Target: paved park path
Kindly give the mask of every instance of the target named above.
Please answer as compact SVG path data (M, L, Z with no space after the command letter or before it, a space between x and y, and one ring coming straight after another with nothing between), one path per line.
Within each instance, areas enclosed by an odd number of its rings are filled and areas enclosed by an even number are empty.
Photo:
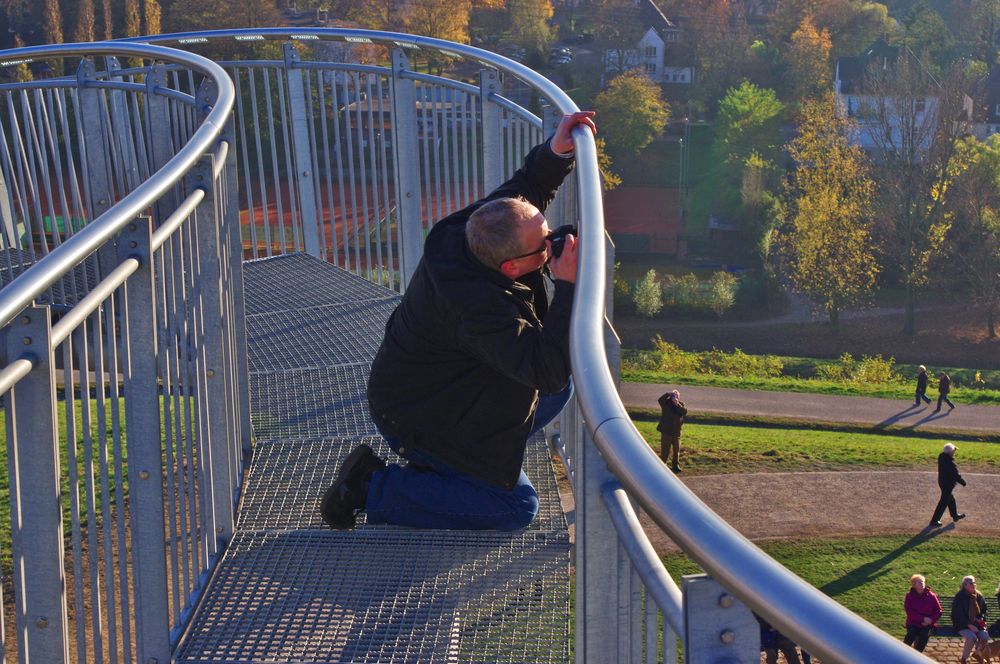
M907 400L732 389L711 387L637 383L623 383L620 391L626 408L658 408L657 399L665 392L676 387L681 393L681 398L692 412L713 414L762 416L833 423L902 428L933 432L958 431L980 434L1000 434L1000 407L959 404L951 412L945 403L940 413L935 413L936 399L926 406L914 407L912 401Z

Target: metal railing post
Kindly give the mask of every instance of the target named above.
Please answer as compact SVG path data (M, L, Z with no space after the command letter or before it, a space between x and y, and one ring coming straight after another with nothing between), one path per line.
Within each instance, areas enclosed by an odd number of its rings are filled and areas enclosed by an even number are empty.
M400 278L402 290L408 285L422 256L423 242L421 185L418 159L419 149L415 81L405 76L409 68L408 58L402 48L395 48L391 50L392 60L392 70L391 77L393 113L392 141L393 149L393 165L398 215L399 235Z
M321 257L320 227L316 201L316 186L312 163L312 146L310 141L308 124L311 120L304 89L302 71L298 66L301 58L294 44L284 43L283 47L284 67L290 107L290 120L293 143L293 154L296 171L293 180L297 186L298 197L305 252L313 256Z
M205 198L199 206L197 214L196 233L200 299L204 332L202 343L205 364L204 377L206 387L208 447L210 451L211 501L214 516L215 538L220 547L231 539L234 527L233 479L235 472L230 443L235 438L229 424L234 408L227 385L229 370L225 331L226 321L223 315L223 293L222 288L220 231L217 213L219 209L211 159L206 157L200 165L193 170L190 180L191 188L201 187L205 192Z
M48 307L32 306L25 309L12 323L7 335L7 357L13 359L27 354L34 355L34 368L8 393L8 463L10 484L13 561L17 634L21 662L69 662L69 648L60 479L60 469L55 387L55 366L51 344L51 328Z
M164 464L161 446L160 398L159 394L156 308L151 250L152 220L148 217L140 217L127 226L119 238L118 247L119 262L135 257L141 265L124 284L125 297L122 306L122 331L125 360L124 369L125 417L132 541L132 557L138 662L168 662L170 657L164 502Z
M563 183L553 201L544 212L546 217L549 221L550 228L555 228L564 224L574 223L574 218L568 217L569 209L567 203L568 199L575 196L576 188L576 177L568 177ZM543 133L543 140L548 140L554 133L562 117L562 113L556 107L546 104L542 111Z
M252 449L252 431L250 415L250 387L247 345L246 316L242 265L243 259L243 245L238 192L239 181L236 142L235 115L230 115L223 138L229 143L224 174L226 186L226 199L222 208L224 217L223 226L227 231L230 250L227 268L230 273L230 284L229 295L233 312L232 320L233 336L236 403L238 407L236 418L239 426L240 442L244 454L249 455Z
M489 193L502 184L503 162L503 145L504 135L501 122L501 110L499 105L492 101L491 96L500 93L502 89L499 70L491 69L481 69L479 79L481 107L481 127L484 192Z
M167 97L157 92L158 88L167 87L166 68L161 64L157 64L146 74L145 81L146 90L144 99L145 109L146 131L150 146L151 161L150 168L154 173L168 162L173 155L170 111ZM175 187L162 197L154 206L156 225L162 222L177 206L177 192Z
M113 130L112 136L119 147L119 154L126 185L130 191L138 185L140 180L137 152L129 120L131 114L128 107L122 90L111 90L109 96L110 114ZM122 68L118 58L113 55L105 58L108 80L123 81L122 76L118 73Z
M577 418L575 471L576 483L575 495L576 533L575 557L576 577L575 611L576 637L575 655L577 664L617 661L619 632L619 610L616 602L608 600L618 596L619 563L617 534L602 498L602 486L614 479L585 428L582 416Z
M760 633L759 626L751 611L713 579L705 574L683 576L682 585L685 626L684 645L685 663L693 664L760 661Z
M107 125L107 117L101 102L103 94L101 89L93 87L92 83L97 80L96 69L92 59L83 58L77 70L78 94L80 105L80 116L89 120L81 125L83 144L80 151L85 155L84 162L85 174L88 190L87 202L90 209L91 221L108 211L113 206L112 193L112 178L110 166L110 129ZM97 255L101 274L107 274L113 267L115 259L115 248L111 245L106 245L98 250Z

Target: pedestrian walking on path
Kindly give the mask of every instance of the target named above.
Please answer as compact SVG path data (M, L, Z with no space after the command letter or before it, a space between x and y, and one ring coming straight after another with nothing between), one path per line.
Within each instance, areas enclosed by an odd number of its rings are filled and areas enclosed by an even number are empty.
M943 525L940 519L947 507L951 517L956 522L965 518L966 514L958 512L956 501L953 495L953 491L956 484L967 485L967 483L960 474L954 460L954 454L957 449L955 445L949 443L944 445L942 453L938 456L938 482L941 492L941 496L928 527L939 527Z
M924 365L920 365L917 380L915 399L915 406L921 406L921 400L925 403L929 404L931 400L926 394L928 383L927 369Z
M947 373L943 372L939 372L939 386L938 384L939 394L937 403L937 407L934 412L940 412L942 401L948 404L949 408L949 412L955 408L954 404L949 400L948 395L950 392L951 380Z
M660 456L665 465L671 461L671 469L676 473L680 472L679 461L679 456L681 429L687 412L684 402L680 400L679 391L675 389L670 392L664 393L658 400L661 410L661 417L657 428L661 433L661 445Z

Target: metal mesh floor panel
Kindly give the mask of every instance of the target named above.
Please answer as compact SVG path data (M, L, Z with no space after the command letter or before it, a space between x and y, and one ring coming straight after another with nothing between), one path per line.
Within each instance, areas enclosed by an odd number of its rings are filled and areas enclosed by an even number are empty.
M323 528L317 506L345 456L355 445L366 441L381 455L398 462L369 419L366 396L368 370L388 316L399 299L393 293L308 256L292 255L245 263L251 391L251 414L256 443L234 537L212 578L175 658L178 663L351 662L564 662L569 660L569 543L547 446L540 435L528 443L524 467L539 493L541 513L529 529L520 532L421 530L363 524L346 533Z
M393 463L400 461L379 435L345 438L269 440L256 444L247 484L254 489L245 494L239 516L239 528L249 530L326 529L319 516L319 502L325 489L331 484L343 459L358 444L367 443L382 457ZM528 445L524 468L539 494L539 513L529 530L560 530L566 528L546 442L537 435Z
M386 321L399 302L399 297L385 299L321 306L295 311L271 312L247 317L249 360L251 372L350 364L373 359L381 341Z
M248 313L260 313L300 309L308 307L390 297L397 293L311 256L299 253L244 262L244 285L246 309Z
M39 304L49 304L55 307L72 306L88 294L98 281L98 277L95 258L90 258L73 267L71 271L60 279L38 298ZM30 254L19 249L1 249L0 254L0 289L6 286L35 264Z
M352 436L378 433L369 416L366 393L369 364L365 364L251 374L251 422L257 439L300 437L316 438L338 436Z
M566 533L526 532L512 534L379 528L346 532L310 531L272 533L238 532L215 574L176 660L183 663L330 662L533 662L568 662L569 543Z

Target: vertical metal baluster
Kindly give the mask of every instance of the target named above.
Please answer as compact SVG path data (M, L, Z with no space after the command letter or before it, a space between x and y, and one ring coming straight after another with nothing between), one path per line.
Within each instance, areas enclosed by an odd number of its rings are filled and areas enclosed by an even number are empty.
M293 122L291 115L287 108L285 79L277 71L275 72L281 122L285 173L287 178L288 201L291 215L291 224L294 252L302 251L302 242L301 237L302 223L297 194L299 182L293 161L294 157L291 141L289 125Z
M86 359L86 323L63 344L64 408L66 427L66 446L70 517L73 582L73 620L75 628L77 661L86 663L88 653L86 635L84 575L82 565L83 556L82 549L79 465L78 456L78 433L76 428L75 405L75 387L73 375L73 357L74 349L82 356L77 362L81 377L81 400L84 414L88 414L89 392L85 383L86 370L88 365ZM78 336L84 342L74 344L74 336ZM85 430L89 422L85 418L82 425Z
M36 191L34 179L25 166L26 157L23 146L23 141L13 99L13 91L7 91L5 97L11 129L12 148L17 174L13 181L22 183L23 191L22 208L21 212L24 219L28 254L33 263L36 259L33 237L35 223L40 223L40 211L37 205L37 195L28 204L27 193ZM36 213L34 219L39 221L33 222L32 212Z
M273 108L271 97L270 74L267 68L262 69L265 99L265 107L267 115L268 136L270 141L273 191L276 203L280 248L281 255L287 253L287 247L285 227L283 202L284 196L278 169L277 144L275 138Z
M390 210L387 199L386 132L382 78L381 75L375 75L375 97L377 101L377 111L373 111L372 104L369 103L370 137L374 128L374 134L371 138L371 158L372 195L375 227L374 231L376 258L376 277L379 284L384 285L388 282L382 248L384 230L388 228L390 221Z
M343 216L340 206L334 195L332 176L333 166L330 153L330 139L327 118L327 106L325 88L323 77L324 71L317 71L317 88L319 115L324 166L329 229L324 231L323 235L324 245L324 259L334 264L338 264L338 247L339 243L336 226L336 220L338 212ZM331 86L331 103L336 101L335 89ZM333 108L334 121L336 124L336 109L335 104ZM325 244L329 234L329 247Z
M48 307L30 306L11 323L7 341L7 357L14 359L28 354L35 358L35 366L8 394L8 457L12 520L13 570L19 652L47 662L69 662L69 657L59 458L55 386L55 364L51 346L51 330Z
M659 631L657 606L651 593L647 590L644 599L644 634L645 664L655 664L659 661L658 656ZM669 625L664 621L663 628L665 631L670 629ZM664 662L669 660L664 656Z
M372 280L372 265L369 216L370 216L369 191L365 150L365 115L359 99L356 109L355 117L357 134L356 138L358 147L358 174L360 178L360 189L362 201L361 207L363 215L363 235L365 254L364 275L367 279ZM364 74L364 81L367 106L370 108L372 101L369 74Z
M180 624L180 608L184 603L186 588L182 591L180 580L181 576L178 551L181 544L182 531L178 529L178 499L175 479L181 464L174 452L175 448L171 396L175 386L172 381L173 361L168 346L170 335L167 300L169 296L164 270L164 248L150 256L153 263L153 277L157 326L157 345L158 369L162 387L161 406L161 426L164 436L166 491L167 548L169 556L170 603L172 624Z
M517 117L510 111L505 109L503 112L506 119L505 141L507 150L504 170L503 180L509 179L516 168L514 152L515 147L514 142L517 129Z
M480 121L479 112L481 108L479 103L480 95L473 96L468 108L470 139L472 145L470 157L472 169L472 187L470 203L474 200L477 200L485 195L481 190L480 186L481 182L480 177L480 157L482 153L482 146L479 135L480 125Z
M34 193L33 205L36 216L37 229L42 255L47 255L50 250L50 244L46 234L44 223L43 198L42 194L47 187L47 183L42 180L42 173L39 173L39 166L35 151L34 130L33 121L28 111L27 90L21 89L19 95L24 133L21 143L21 147L26 165L26 170L30 175L31 186L30 191Z
M25 225L25 231L30 239L30 226L28 216L28 206L25 197L25 190L20 181L13 173L14 166L8 145L7 135L2 123L0 123L0 165L2 165L2 175L9 188L5 194L5 200L3 204L11 205L11 217L12 225L10 232L16 236L17 228L13 226L14 208L18 208ZM13 237L10 245L17 248L19 252L23 249L20 237ZM8 255L7 260L7 267L12 271Z
M155 172L156 168L151 168L152 163L149 157L146 139L152 140L159 132L149 133L144 132L145 124L144 117L140 111L137 92L133 90L128 93L128 98L130 102L130 107L133 142L137 152L136 156L140 183L148 180L152 172ZM149 99L159 95L152 94L147 84L144 98ZM129 82L135 85L135 75L129 74ZM151 66L145 75L146 76L155 69Z
M254 119L254 123L258 130L254 133L258 179L261 196L262 212L264 224L264 233L266 240L266 257L272 256L273 230L270 218L270 210L267 185L265 181L265 169L261 138L261 120L257 102L256 79L253 67L248 67L247 72L250 88L250 95L252 115ZM275 180L272 184L276 187L274 192L280 208L280 193L278 189L279 183ZM273 126L269 126L269 138L273 136ZM255 248L254 258L258 257L257 249ZM265 69L263 74L266 81L267 74ZM272 140L272 160L274 159L273 146ZM270 113L268 110L269 125L271 125L270 118Z
M421 220L421 228L428 228L431 222L430 218L434 215L434 206L436 199L432 194L432 167L429 144L434 140L436 133L433 129L432 120L429 116L428 105L424 95L425 87L422 83L416 89L420 107L418 113L418 119L420 126L418 133L422 144L422 176L419 181L421 184L420 189L421 193L427 195L427 214L423 214ZM400 242L402 248L402 227L401 223Z
M619 662L631 662L629 655L630 648L629 639L631 631L631 615L628 609L630 604L629 600L631 593L631 577L630 573L631 563L622 543L616 539L616 546L617 558L615 567L616 573L616 594L615 599L617 618L615 625L616 657L614 661Z
M315 217L317 225L319 257L323 260L327 261L327 227L324 221L324 209L318 152L319 144L318 132L315 124L318 120L322 125L322 116L317 117L313 115L314 104L312 80L313 76L310 70L306 69L302 71L304 80L307 117L306 126L308 130L308 151L312 176L310 179L314 194L313 204L315 209ZM318 71L316 74L317 82L321 88Z
M404 75L409 69L409 63L404 50L392 49L392 82L393 105L392 142L394 153L393 162L396 181L395 185L399 236L400 281L401 289L405 289L413 275L422 253L423 236L421 219L422 209L422 191L418 161L412 157L419 154L419 147L416 143L421 133L417 125L416 90L415 82Z
M97 506L97 490L95 486L95 474L93 453L94 447L93 431L90 408L89 389L86 389L87 396L83 399L82 423L83 429L83 459L85 486L85 505L87 517L87 532L91 611L91 625L94 661L103 661L103 650L104 634L102 626L102 592L100 586L100 549L98 541ZM85 342L80 348L81 364L81 372L85 374L89 361ZM80 615L76 618L82 621L84 616Z
M118 377L120 372L118 335L121 334L118 322L116 297L107 299L104 311L103 334L96 334L95 339L104 339L104 351L106 355L111 419L111 437L109 443L111 447L115 481L115 497L118 568L118 586L124 658L126 664L130 663L137 644L133 638L133 624L137 619L132 610L133 603L130 597L132 575L128 565L128 541L130 536L127 530L129 524L128 511L125 504L126 480L121 404L122 400ZM100 436L105 437L106 425L100 426L106 409L103 403L104 390L99 390L98 395L98 405ZM95 321L95 326L102 324Z
M294 193L292 198L293 216L297 221L294 226L296 252L303 246L306 253L319 257L319 226L316 207L315 170L312 165L311 155L314 142L310 140L308 125L310 121L304 87L303 70L298 67L300 57L295 44L285 43L283 47L285 81L287 85L289 111L286 115L284 93L280 94L279 98L283 120L283 131L285 143L290 188L294 182L298 196L296 205ZM292 144L289 148L289 122L291 126ZM301 224L301 246L298 230ZM279 78L279 86L284 84ZM290 162L294 159L294 167Z
M335 74L332 79L331 90L331 111L334 142L336 153L336 164L338 191L336 207L339 213L342 240L341 244L342 260L338 264L346 270L350 270L350 249L348 225L347 194L345 189L344 172L344 142L341 134L349 134L349 120L345 125L348 129L341 133L341 121L349 116L346 111L341 113L339 97L343 96L346 100L346 83L338 84ZM342 91L342 95L337 91Z
M145 85L145 113L146 131L150 139L149 156L151 168L156 171L163 167L173 155L174 151L171 144L170 135L171 120L166 97L159 93L158 89L166 85L166 77L165 68L161 65L152 68L146 76ZM177 188L173 187L162 195L153 206L154 216L154 225L158 227L178 205Z
M68 163L68 176L71 189L71 196L73 203L73 215L85 223L87 223L87 217L81 193L80 183L76 161L73 152L68 110L69 106L66 100L66 90L59 90L56 103L65 144Z
M211 162L206 158L191 174L192 187L203 186L207 195L199 207L205 214L199 214L197 229L197 247L199 282L199 297L202 313L203 355L205 361L206 401L211 459L209 471L213 477L212 505L215 516L215 530L213 534L218 541L227 542L232 537L234 524L233 501L229 485L233 472L228 444L232 437L227 425L228 415L233 407L228 398L225 381L229 369L224 346L220 259L222 250L216 213L218 201L213 183ZM215 92L204 86L199 92L199 99L203 94L211 95Z
M455 188L457 174L453 173L454 159L453 145L455 137L453 136L454 128L452 113L454 102L453 90L438 85L435 89L440 99L442 122L442 143L441 158L444 170L445 214L449 214L457 210L457 197L455 193Z
M672 663L676 662L678 654L678 635L674 633L665 617L661 614L663 627L662 634L662 639L663 661Z
M447 185L442 174L442 157L446 128L440 117L440 103L436 98L437 88L431 85L425 85L425 92L429 95L435 140L432 152L434 166L433 175L435 184L436 206L436 213L433 219L429 220L428 228L438 221L447 214L444 189Z
M175 294L177 342L180 350L180 362L182 379L184 383L183 402L184 455L188 461L186 478L188 493L189 523L193 533L201 536L191 544L192 573L195 577L204 563L207 567L210 553L209 540L215 542L209 531L215 527L210 522L210 513L206 510L205 501L206 492L201 490L199 480L204 474L202 465L207 462L196 449L200 449L202 439L199 421L200 388L196 375L197 363L197 349L190 346L186 340L195 336L193 269L187 269L191 239L194 234L195 213L186 222L173 242L176 250L173 266L173 275Z
M156 309L150 248L152 232L151 218L143 217L129 224L119 243L119 262L133 257L140 261L140 267L125 283L121 325L125 355L125 411L126 415L132 555L137 627L138 661L147 662L152 658L165 662L170 658L166 549L164 528L163 477L157 375Z
M629 662L641 662L643 648L642 635L642 583L635 565L630 560L628 565L630 580L629 617L630 629L627 640L630 647ZM634 505L637 516L640 514L638 506Z
M78 99L77 118L89 118L89 122L78 122L78 139L86 176L90 219L94 220L112 207L112 177L111 168L107 159L108 154L106 137L109 126L102 111L102 91L87 84L97 79L93 61L83 59L77 69ZM114 264L113 246L109 244L106 248L98 250L96 259L101 274L107 274Z
M398 192L399 188L395 183L397 179L395 175L398 171L398 160L394 157L395 143L395 131L394 110L396 106L393 91L393 84L387 85L389 102L389 123L384 122L381 134L383 139L380 149L381 160L381 170L380 174L382 186L383 206L385 213L384 233L386 246L387 263L384 273L389 288L395 290L395 276L394 243L392 228L393 217L397 217L397 227L399 226L398 217L398 201L394 211L392 197L389 191L390 177L394 183L392 188L393 192ZM414 122L408 132L416 138L417 129L415 121L415 107L414 110ZM380 102L380 117L385 118L385 111ZM390 161L394 169L391 177L388 171ZM380 100L381 98L382 80L380 76L379 80ZM387 134L391 140L391 144L387 146L386 141ZM407 161L413 161L411 156ZM411 151L410 155L417 154Z
M136 150L132 141L130 113L122 90L110 90L108 103L114 139L113 143L117 144L120 160L121 174L124 185L120 191L124 194L135 189L139 182L139 177ZM108 80L120 82L123 80L120 74L121 66L117 58L112 56L106 58Z
M456 107L456 114L460 110L460 118L455 119L461 135L461 146L459 158L462 174L461 182L462 188L462 197L461 204L457 207L464 207L472 202L470 188L471 167L470 162L471 156L469 148L469 120L470 106L468 93L455 91L455 94L460 94L461 103L460 107Z
M245 113L243 104L240 72L239 68L234 66L231 71L231 75L234 81L236 89L236 123L239 128L239 146L242 157L242 164L244 180L243 190L245 193L247 204L251 254L251 258L258 258L257 221L252 184L249 155L250 145L247 140L246 127L249 121ZM241 256L245 258L245 249Z
M379 273L382 267L380 237L380 231L382 214L379 203L378 182L378 158L377 133L375 128L376 120L374 110L376 102L381 111L381 99L378 87L373 91L372 79L381 79L376 75L369 74L366 78L368 96L367 113L367 140L369 148L369 157L368 161L370 186L365 189L370 191L372 216L372 228L366 227L366 246L368 247L369 279L382 283ZM374 239L375 246L375 264L372 263L371 246ZM381 128L381 117L378 121Z
M483 191L485 195L497 188L503 181L503 131L501 121L501 107L493 101L493 96L501 91L499 72L492 69L482 69L480 73L479 82L480 86L481 122L483 173Z
M346 142L346 149L348 160L348 185L350 193L351 226L353 235L354 262L352 271L361 274L360 237L359 239L357 188L355 180L355 153L352 126L351 103L345 103L345 109L343 116L345 120L344 135ZM354 97L353 105L357 107L360 102L359 84L357 73L349 72L349 80L353 83Z

